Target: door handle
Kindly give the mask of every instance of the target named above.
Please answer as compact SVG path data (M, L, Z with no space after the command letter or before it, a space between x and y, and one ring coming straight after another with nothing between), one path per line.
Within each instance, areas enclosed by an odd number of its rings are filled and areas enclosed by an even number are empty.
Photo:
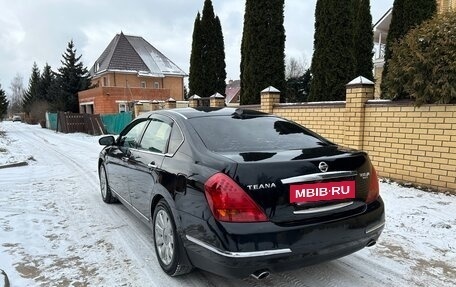
M129 161L129 157L122 157L122 159L121 157L122 161L127 162Z
M155 161L153 161L147 165L149 169L152 169L157 168L156 163L155 165Z

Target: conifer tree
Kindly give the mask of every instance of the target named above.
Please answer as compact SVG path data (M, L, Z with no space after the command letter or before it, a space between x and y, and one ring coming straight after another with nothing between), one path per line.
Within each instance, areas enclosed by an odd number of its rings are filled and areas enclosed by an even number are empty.
M29 113L30 113L32 104L39 99L40 95L39 96L40 90L40 78L41 78L39 69L35 61L32 68L32 73L30 77L29 82L28 88L26 92L22 101L22 105L24 112Z
M392 49L393 45L402 39L407 34L409 30L429 19L437 12L437 5L435 0L422 0L418 1L412 0L395 0L393 4L392 18L387 38L387 43L385 49L385 62L382 74L382 80L387 78L389 60L392 58ZM385 85L386 83L382 81L381 88L383 92L386 89ZM406 96L404 95L393 96L398 99ZM382 97L388 97L382 93Z
M353 0L317 0L315 16L314 50L311 67L312 77L313 75L309 100L310 101L345 100L345 85L355 77L353 32L354 28L354 9Z
M89 88L90 84L88 77L88 72L86 68L80 60L82 55L78 56L72 40L68 44L66 51L62 56L64 60L61 60L62 66L58 69L57 78L59 89L54 89L54 96L56 100L55 104L57 109L62 111L79 112L78 96L78 92Z
M267 1L247 0L245 6L245 10L243 32L241 47L241 63L240 67L241 75L241 94L240 98L241 104L256 104L260 103L260 92L269 86L273 86L281 91L283 96L285 93L285 56L284 52L285 44L285 32L283 24L284 18L284 0L273 0Z
M192 45L192 49L190 58L189 79L189 94L190 96L198 94L202 91L202 87L204 83L202 81L202 73L203 69L202 54L202 47L200 23L201 19L199 11L194 22Z
M202 17L198 12L194 25L192 51L190 65L190 74L189 83L191 95L196 94L203 97L207 97L217 93L224 94L226 85L225 81L226 77L226 71L223 35L219 18L215 16L211 0L205 0L203 10Z
M40 80L40 84L39 88L40 94L39 92L40 98L38 99L46 101L49 103L53 101L50 94L50 88L55 78L53 71L52 71L50 66L46 63L46 64L43 69Z
M0 121L2 121L4 117L7 112L9 104L9 103L6 96L5 91L1 88L1 84L0 87Z
M383 80L384 84L384 94L393 100L400 96L413 99L416 105L429 104L456 104L456 38L454 33L448 33L456 28L456 13L447 13L437 15L410 30L399 42L393 45L392 50L392 57L389 62L389 72Z
M223 95L225 94L226 84L226 69L225 56L224 39L221 25L220 20L218 16L215 16L215 39L214 37L215 44L214 48L215 50L215 58L214 62L215 66L215 91Z
M354 0L355 4L355 17L354 40L355 77L362 76L373 81L373 60L372 62L373 54L373 39L372 18L370 10L370 0Z

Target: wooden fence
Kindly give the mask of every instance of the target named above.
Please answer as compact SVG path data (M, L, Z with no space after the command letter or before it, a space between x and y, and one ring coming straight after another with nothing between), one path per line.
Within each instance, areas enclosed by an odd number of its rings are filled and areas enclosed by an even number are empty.
M70 113L59 112L57 116L57 131L65 133L72 133L79 132L94 135L106 134L106 130L102 121L100 115L86 114Z

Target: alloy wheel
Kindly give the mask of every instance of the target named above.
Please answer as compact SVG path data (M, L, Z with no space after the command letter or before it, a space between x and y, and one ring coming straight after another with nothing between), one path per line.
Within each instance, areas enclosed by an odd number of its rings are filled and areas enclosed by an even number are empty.
M165 265L169 265L171 263L174 253L175 244L174 239L174 235L172 223L170 218L168 214L165 210L162 209L157 212L155 223L155 237L156 235L155 241L156 247L158 251L158 254L161 260Z

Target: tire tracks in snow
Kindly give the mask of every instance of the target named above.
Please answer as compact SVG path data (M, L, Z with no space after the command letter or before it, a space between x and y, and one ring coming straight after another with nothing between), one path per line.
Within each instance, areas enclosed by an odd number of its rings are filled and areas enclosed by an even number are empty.
M125 258L126 264L119 264L119 266L113 266L108 262L100 262L100 266L106 266L116 272L127 270L129 275L119 279L113 284L108 283L112 281L100 275L96 282L109 285L115 285L120 283L124 283L128 284L129 279L140 282L145 280L141 280L142 275L138 275L138 272L132 268L127 268L131 265L130 261L131 252L127 249L131 244L131 240L125 234L135 234L137 230L122 232L122 229L131 229L131 219L125 217L126 210L119 209L118 206L108 206L101 202L99 195L99 189L96 174L93 170L87 170L87 163L82 163L73 157L70 151L72 146L76 152L80 152L81 146L70 141L66 142L64 149L56 145L51 145L52 140L49 140L35 133L16 131L15 135L20 137L21 142L27 145L33 146L35 151L45 152L46 158L50 163L59 162L74 173L63 179L63 182L67 180L72 181L71 186L73 190L69 191L62 191L65 195L59 203L59 215L63 215L64 221L68 221L69 218L77 215L79 221L87 225L87 222L94 221L89 227L84 230L80 230L83 241L94 241L98 244L83 246L89 252L93 252L94 248L110 254L104 257L116 259L118 257ZM61 137L66 135L50 135L48 132L48 136L57 140L57 142L62 142ZM67 251L78 254L80 250L73 249ZM89 238L102 235L103 238ZM119 226L125 226L128 228L119 228ZM96 160L92 163L96 167ZM100 226L107 222L107 226ZM90 202L91 204L83 205ZM78 186L81 182L82 186Z

